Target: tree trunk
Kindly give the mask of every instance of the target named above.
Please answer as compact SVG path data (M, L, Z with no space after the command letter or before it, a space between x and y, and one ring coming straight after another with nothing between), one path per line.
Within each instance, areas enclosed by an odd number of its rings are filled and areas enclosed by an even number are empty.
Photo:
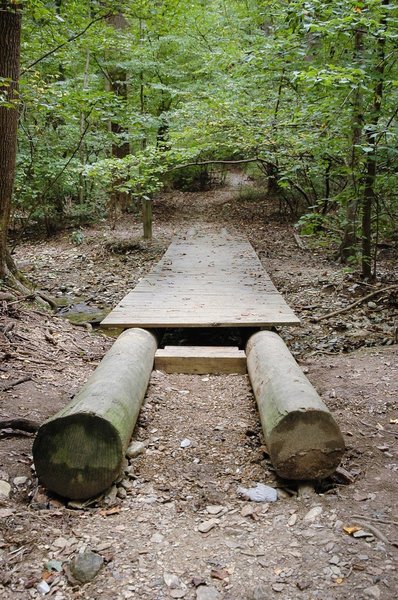
M40 427L33 446L33 456L38 477L47 488L65 497L76 499L87 499L107 489L120 473L125 451L129 443L146 391L153 365L157 344L154 336L144 329L129 329L118 338L80 392L68 405Z
M7 247L7 240L11 209L11 202L15 175L18 120L19 116L18 107L18 88L20 56L21 17L20 6L12 2L1 0L0 5L0 133L0 279L4 279L8 271L7 263L11 263Z
M359 148L361 142L363 123L363 93L359 82L354 93L352 120L352 142L350 162L351 180L353 193L353 197L349 198L346 207L346 222L342 241L340 247L340 257L343 264L347 263L350 257L355 256L357 240L357 223L358 201ZM364 34L361 28L355 32L354 45L354 63L359 65L363 61L364 47L363 40Z
M367 132L366 137L368 146L373 149L367 155L365 181L362 205L362 276L369 279L376 276L375 271L372 275L372 214L375 196L375 188L377 172L377 141L376 136L378 123L380 118L382 106L384 87L385 57L385 45L386 41L383 33L387 26L387 20L385 15L380 19L381 33L377 41L376 66L375 65L376 80L373 95L373 99L372 116L370 124L367 128ZM389 0L382 0L382 6L389 6Z
M89 89L89 80L90 58L90 51L88 48L86 52L85 69L84 67L83 82L82 91L85 92ZM79 175L79 187L78 191L79 203L81 206L84 203L86 194L86 179L83 175L82 169ZM86 145L84 141L82 141L79 152L80 158L80 168L86 165L87 158L87 149ZM84 138L86 127L86 121L87 113L82 111L80 115L80 140Z
M340 461L345 449L342 435L331 414L297 364L281 338L273 332L265 331L256 334L249 339L246 350L248 372L257 402L265 440L273 465L280 476L289 479L300 480L310 480L321 479L333 473Z
M110 125L110 129L114 136L114 140L112 144L112 157L118 159L122 159L130 154L130 145L128 139L128 129L124 127L117 121L111 121ZM125 68L113 68L109 73L109 83L110 89L117 98L121 99L124 104L127 102L128 92L127 76ZM110 201L111 210L116 214L119 212L126 212L129 204L129 193L116 189L123 182L115 179ZM125 30L128 24L124 16L120 13L108 17L108 22L117 30L121 31Z

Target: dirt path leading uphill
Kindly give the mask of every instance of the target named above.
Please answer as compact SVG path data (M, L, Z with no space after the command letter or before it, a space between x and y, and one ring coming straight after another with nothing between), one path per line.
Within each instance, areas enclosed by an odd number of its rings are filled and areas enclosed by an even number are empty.
M365 285L317 252L297 249L290 225L283 224L270 205L245 189L245 183L235 176L231 187L198 194L169 193L155 202L154 242L140 242L140 224L132 218L119 221L114 231L105 225L85 230L83 244L75 247L67 234L51 241L23 244L17 254L26 274L52 295L81 307L81 320L97 320L99 311L109 310L159 258L174 234L193 223L231 224L246 233L281 292L303 320L301 329L281 328L281 333L339 422L346 438L347 450L341 474L321 484L315 493L276 479L263 443L253 396L246 376L198 376L153 374L134 438L143 442L146 450L132 461L134 472L113 490L119 497L76 508L48 496L38 486L31 468L31 434L16 436L4 430L0 442L0 479L11 484L10 497L0 500L0 597L21 600L41 597L36 586L44 579L49 586L48 596L60 600L79 598L101 600L185 598L189 600L343 599L395 599L398 585L395 565L398 519L397 508L398 368L396 338L396 296L384 293L345 315L315 324L310 319L351 302L364 293ZM32 379L0 393L0 419L22 416L40 422L64 405L93 370L113 340L12 301L3 303L0 321L0 385L28 376ZM89 547L104 558L104 566L92 582L80 587L67 582L65 571L72 557ZM236 490L260 482L278 488L279 497L276 503L252 503L243 499ZM382 261L383 286L392 282L391 256ZM365 533L356 538L347 534L343 527L360 525Z

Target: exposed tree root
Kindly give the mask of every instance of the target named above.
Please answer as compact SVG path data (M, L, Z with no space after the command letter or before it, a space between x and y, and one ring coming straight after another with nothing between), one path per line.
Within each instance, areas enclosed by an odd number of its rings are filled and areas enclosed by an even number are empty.
M14 270L7 267L5 283L8 290L12 292L17 292L23 296L23 300L31 299L38 303L42 308L49 308L56 309L57 307L56 303L50 298L46 295L40 291L34 290L29 289Z

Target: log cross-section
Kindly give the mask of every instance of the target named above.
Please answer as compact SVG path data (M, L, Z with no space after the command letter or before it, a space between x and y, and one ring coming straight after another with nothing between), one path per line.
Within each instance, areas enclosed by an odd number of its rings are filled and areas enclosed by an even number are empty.
M265 440L272 463L280 477L297 480L312 480L321 479L333 473L340 461L345 450L344 441L339 428L332 415L298 365L281 338L275 333L267 331L257 333L249 339L246 349L248 372L257 402Z
M157 344L155 337L149 332L141 329L130 329L119 337L81 390L69 404L41 426L33 445L34 462L39 480L50 490L68 498L77 499L87 499L105 490L117 477L145 395L152 370Z

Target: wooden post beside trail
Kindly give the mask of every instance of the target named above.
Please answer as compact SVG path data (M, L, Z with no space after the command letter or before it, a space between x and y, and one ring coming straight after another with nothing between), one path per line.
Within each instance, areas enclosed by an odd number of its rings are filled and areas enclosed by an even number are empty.
M150 332L138 328L128 330L121 334L82 389L68 405L44 423L39 430L33 446L34 462L39 480L50 490L68 498L77 499L86 499L96 495L108 488L119 474L126 449L131 438L153 367L154 357L157 347L156 339Z
M152 239L152 224L153 220L152 213L152 201L150 198L144 197L142 201L143 228L143 235L144 239Z
M321 479L333 473L339 464L345 449L344 441L339 428L328 409L301 370L281 338L277 334L270 331L263 331L255 334L249 339L246 349L248 372L257 402L265 440L272 463L280 477L297 480L310 480Z

